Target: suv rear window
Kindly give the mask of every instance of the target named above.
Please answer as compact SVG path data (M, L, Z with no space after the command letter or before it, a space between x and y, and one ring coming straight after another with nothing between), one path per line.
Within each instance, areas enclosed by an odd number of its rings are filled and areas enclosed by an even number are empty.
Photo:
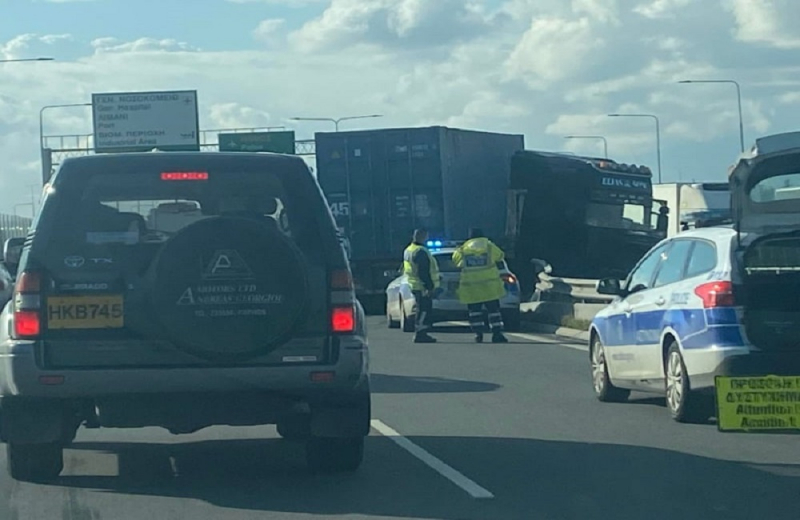
M104 171L79 176L80 182L67 184L58 191L58 202L51 241L63 246L65 242L74 247L86 246L155 244L164 242L189 225L214 216L232 216L256 219L275 227L297 244L306 253L312 256L318 253L321 246L313 210L300 204L301 193L289 193L291 187L285 185L277 174L270 172L243 171L232 168L207 172L184 172L154 171L126 172ZM192 180L175 180L181 177L178 173L196 173L188 176Z

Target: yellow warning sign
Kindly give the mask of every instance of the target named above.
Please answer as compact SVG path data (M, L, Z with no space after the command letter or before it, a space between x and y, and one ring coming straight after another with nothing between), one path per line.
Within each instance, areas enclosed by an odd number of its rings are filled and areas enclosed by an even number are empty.
M715 379L718 427L719 431L755 431L800 429L800 376L727 377L717 376Z

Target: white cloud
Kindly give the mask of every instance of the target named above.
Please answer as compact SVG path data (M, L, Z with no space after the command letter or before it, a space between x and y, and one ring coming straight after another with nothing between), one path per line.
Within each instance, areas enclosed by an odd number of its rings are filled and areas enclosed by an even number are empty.
M736 37L745 42L760 43L783 49L793 49L800 48L800 27L797 22L800 18L800 3L796 0L729 0L728 5L732 11L737 22Z
M681 9L689 5L694 0L652 0L651 2L638 5L633 9L634 12L643 16L651 19L674 18L678 16Z
M186 51L198 51L199 49L184 42L180 42L173 39L157 39L146 37L129 42L123 42L111 37L94 39L91 43L97 53L117 53L140 52L163 52Z
M738 113L734 88L729 85L677 85L681 79L735 78L742 83L744 118L748 142L759 133L794 129L800 117L800 83L794 54L787 52L798 33L791 25L794 3L772 0L776 15L753 7L745 17L741 1L504 0L501 6L494 0L258 0L265 5L318 5L309 19L298 19L293 12L284 22L268 9L241 31L260 40L250 50L215 52L198 49L207 42L144 37L130 41L109 37L86 41L76 36L23 34L0 44L0 57L57 55L58 61L46 64L3 64L0 106L0 212L28 197L28 185L38 179L38 112L43 105L87 102L93 92L184 89L199 90L201 128L245 128L286 125L296 128L299 139L330 128L323 123L290 122L291 116L340 116L369 113L385 114L383 119L347 122L342 129L436 124L524 134L529 148L600 153L599 141L562 139L567 134L604 135L613 159L655 167L654 126L645 120L607 118L611 112L650 112L660 116L665 179L674 179L678 172L698 172L701 178L720 179L738 150ZM46 111L45 133L83 135L91 133L90 110L79 107ZM64 147L76 147L84 136L65 139Z
M253 32L253 36L258 40L269 42L273 42L284 26L286 22L285 19L266 19L261 21Z

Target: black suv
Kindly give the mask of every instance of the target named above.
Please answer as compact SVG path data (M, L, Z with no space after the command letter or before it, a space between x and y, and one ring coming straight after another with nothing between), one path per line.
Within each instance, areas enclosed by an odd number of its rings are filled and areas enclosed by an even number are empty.
M276 425L283 438L306 441L307 464L314 471L353 471L360 465L370 425L369 361L363 311L355 298L349 266L325 199L305 163L298 157L271 154L154 152L150 153L96 155L66 160L46 188L42 208L22 249L13 299L0 317L0 438L7 443L9 472L18 480L45 480L57 477L63 466L62 451L81 427L135 428L159 425L175 434L190 433L212 425Z

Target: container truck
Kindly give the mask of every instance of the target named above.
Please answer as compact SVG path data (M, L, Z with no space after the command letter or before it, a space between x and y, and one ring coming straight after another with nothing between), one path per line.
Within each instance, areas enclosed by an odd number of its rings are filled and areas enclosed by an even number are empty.
M432 240L464 240L471 226L481 227L493 239L502 241L506 228L506 208L510 161L514 153L524 149L524 136L475 131L435 126L429 127L322 133L315 134L317 177L345 242L349 244L351 263L357 294L366 307L382 309L386 286L397 275L404 249L410 241L413 229L426 227Z

